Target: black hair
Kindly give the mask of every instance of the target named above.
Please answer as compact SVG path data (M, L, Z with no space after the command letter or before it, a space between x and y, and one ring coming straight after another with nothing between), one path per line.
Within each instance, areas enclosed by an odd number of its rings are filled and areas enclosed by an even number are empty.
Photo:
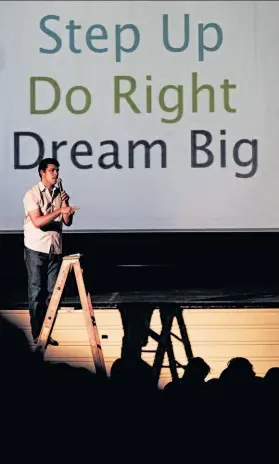
M45 172L49 164L53 164L54 165L58 168L61 166L57 160L58 159L50 158L44 158L39 164L38 168L38 172L41 179L41 176L40 171L43 170Z

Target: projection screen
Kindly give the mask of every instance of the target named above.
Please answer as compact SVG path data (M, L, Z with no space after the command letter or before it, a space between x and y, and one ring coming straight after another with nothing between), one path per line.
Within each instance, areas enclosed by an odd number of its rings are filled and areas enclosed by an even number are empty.
M3 205L0 217L1 232L23 231L23 194L39 181L37 164L45 157L57 158L60 163L60 175L71 202L80 208L75 217L73 231L198 231L279 230L279 162L278 143L279 101L278 80L279 2L182 2L116 2L0 2L0 117L1 189Z

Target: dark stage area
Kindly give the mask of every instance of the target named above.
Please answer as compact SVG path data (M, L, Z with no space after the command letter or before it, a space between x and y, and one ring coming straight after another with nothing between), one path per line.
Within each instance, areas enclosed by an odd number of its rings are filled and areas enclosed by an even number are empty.
M86 287L92 296L93 304L114 306L119 303L148 302L155 304L165 302L174 302L187 306L257 306L270 307L279 305L279 278L278 274L279 252L279 234L268 232L239 232L163 233L63 233L64 254L80 253ZM7 309L27 305L27 276L23 256L23 234L0 234L1 260L1 295L0 306ZM76 304L79 299L74 279L70 277L63 298L63 304Z

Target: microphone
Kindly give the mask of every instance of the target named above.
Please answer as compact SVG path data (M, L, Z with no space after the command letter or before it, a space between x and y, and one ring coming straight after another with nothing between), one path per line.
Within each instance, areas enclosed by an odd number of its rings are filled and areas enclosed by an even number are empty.
M61 178L58 178L57 183L60 193L60 196L63 190L62 181L62 180ZM65 201L65 203L68 207L69 206L69 202L67 201Z
M61 195L62 190L63 192L62 180L63 179L59 178L57 180L57 184Z

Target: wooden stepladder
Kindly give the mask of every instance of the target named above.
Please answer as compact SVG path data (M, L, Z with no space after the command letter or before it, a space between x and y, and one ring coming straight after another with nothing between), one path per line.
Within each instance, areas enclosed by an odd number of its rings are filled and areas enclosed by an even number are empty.
M81 254L76 254L63 257L62 263L48 308L41 330L36 349L44 358L48 339L50 335L57 316L57 311L69 272L74 269L75 276L86 326L87 330L94 363L97 374L102 374L107 375L105 363L96 322L95 316L91 301L90 295L87 296L80 261Z

